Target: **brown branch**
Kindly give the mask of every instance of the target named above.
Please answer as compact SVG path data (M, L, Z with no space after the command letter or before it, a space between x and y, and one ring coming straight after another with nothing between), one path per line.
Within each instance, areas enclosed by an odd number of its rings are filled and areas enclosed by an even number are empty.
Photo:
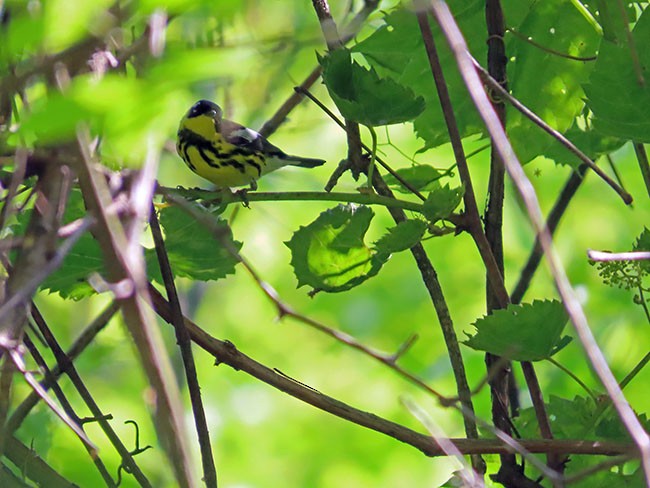
M34 450L28 447L15 437L11 435L6 441L6 449L5 456L17 467L24 476L33 481L39 486L51 488L79 488L79 486L67 480L42 459Z
M465 188L463 199L467 218L468 231L474 240L486 268L490 283L498 297L499 302L503 308L509 303L509 298L505 289L501 272L483 230L470 174L464 152L460 135L454 114L444 76L442 71L426 11L421 9L416 14L427 54L436 89L438 93L443 114L447 127L459 174Z
M256 361L237 349L233 343L216 339L185 316L184 322L194 342L208 353L214 356L217 365L226 364L235 370L243 372L275 388L319 409L356 424L386 435L418 449L427 456L444 456L445 452L431 437L417 432L368 412L359 410L324 394L276 371ZM543 453L604 455L608 456L635 453L634 446L629 443L610 441L560 440L513 440L515 446L519 445L530 453ZM513 452L513 447L500 439L448 439L464 454L495 454ZM154 287L149 286L155 312L168 323L172 323L170 305Z
M0 455L4 450L3 443L5 439L6 420L11 397L10 393L15 364L17 368L22 367L20 355L17 351L20 345L24 328L27 322L31 298L42 281L49 273L43 273L44 268L51 272L54 268L51 257L56 255L57 230L60 224L59 203L67 200L65 179L70 177L69 168L56 165L49 165L38 180L39 194L25 234L24 244L20 250L7 280L3 296L3 304L0 310L0 349L7 354L2 355L3 366L0 371ZM67 422L70 421L58 409L55 413ZM31 385L31 377L25 373L24 377ZM48 398L50 406L57 408ZM80 432L71 425L76 434Z
M97 334L106 326L108 322L117 312L119 308L115 302L108 305L89 326L80 334L66 354L70 361L74 361L85 349L92 341ZM23 402L16 407L11 416L7 422L7 432L14 432L22 423L32 409L40 401L40 397L33 391ZM51 369L52 378L59 378L63 372L58 365ZM41 383L44 389L48 390L51 386L51 379L45 378Z
M650 195L650 166L644 144L643 143L635 142L633 145L639 166L648 195Z
M561 218L564 214L570 202L580 186L584 179L588 166L582 163L576 171L572 171L569 177L547 217L546 222L546 227L551 236L555 233ZM523 298L538 267L543 255L539 240L537 237L535 243L526 263L522 269L520 276L511 294L512 303L519 304Z
M52 389L61 406L66 413L83 432L87 435L80 417L77 415L69 401L57 383L53 375L51 370L47 365L44 359L36 347L26 333L23 338L23 342L25 346L43 374L46 380L52 385ZM83 444L85 448L107 486L112 487L116 486L104 463L94 448L84 443ZM34 317L34 308L31 313Z
M172 271L158 219L155 210L151 209L149 221L160 269L171 310L172 324L175 330L177 343L180 349L190 396L196 431L198 436L203 468L203 480L208 488L217 488L217 474L211 447L209 431L202 400L196 367L192 351L191 337L185 325Z
M32 310L33 319L57 361L58 371L67 375L97 423L121 457L123 463L133 475L141 486L146 487L152 486L140 468L135 462L132 455L122 442L108 421L108 416L104 414L81 378L72 360L61 347L38 309L34 306ZM56 382L52 380L57 377L52 373L51 377L46 379L48 384L54 386ZM111 477L111 483L114 483Z
M333 51L342 47L343 43L339 35L336 24L331 15L329 5L327 0L312 0L313 6L318 18L325 41L329 51ZM367 170L367 165L362 156L361 150L362 146L359 128L359 123L346 119L345 122L348 148L347 163L353 170L359 172Z

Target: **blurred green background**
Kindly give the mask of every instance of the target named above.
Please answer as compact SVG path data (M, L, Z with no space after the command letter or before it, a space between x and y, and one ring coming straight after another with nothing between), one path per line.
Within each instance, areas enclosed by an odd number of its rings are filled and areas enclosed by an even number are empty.
M124 5L133 28L116 33L117 46L140 36L150 14L165 10L170 16L163 53L157 58L144 51L137 61L103 77L87 74L74 78L64 98L37 81L27 88L34 112L13 137L57 140L74 129L80 113L103 133L102 156L113 167L138 166L149 144L167 148L162 153L158 180L163 186L210 187L187 169L171 148L179 119L195 100L206 97L221 104L230 118L259 129L316 64L316 52L324 53L322 35L310 2L288 0L211 2L147 1ZM454 460L426 458L415 449L317 410L224 365L214 368L214 359L197 349L196 358L221 487L230 488L320 487L325 488L439 486L458 465ZM264 202L228 211L235 238L244 243L242 252L286 302L302 313L350 334L369 345L392 353L412 334L420 336L401 363L445 395L455 395L455 386L436 316L410 253L395 254L377 277L346 293L307 295L307 288L297 289L286 245L293 232L333 205L320 202ZM199 283L178 279L185 313L215 337L229 340L256 360L337 399L425 432L399 400L406 397L421 405L448 436L464 437L460 414L445 409L377 363L292 320L276 321L277 312L240 266L236 274L218 282ZM624 183L636 202L629 208L598 178L588 175L557 232L556 244L570 279L581 298L594 333L618 379L623 377L648 350L649 325L629 292L605 287L586 258L586 249L628 251L649 220L648 196L629 144L612 155ZM114 417L113 426L128 446L134 430L123 421L133 419L140 425L140 443L156 446L136 458L156 487L174 486L169 466L159 445L144 400L147 386L121 319L115 319L76 363L98 404ZM29 54L58 52L91 35L106 35L108 1L57 0L20 5L2 52L6 59L24 59ZM259 181L260 191L321 190L334 168L346 154L345 134L309 101L304 101L270 140L290 153L327 159L328 165L309 171L286 168ZM485 311L484 269L471 239L464 234L427 240L424 245L438 273L460 338ZM17 433L54 467L80 486L99 486L101 479L75 437L44 406L39 406ZM35 300L63 343L67 345L110 299L104 294L72 303L42 292ZM407 124L378 131L384 158L394 167L408 167L410 158L444 169L454 164L448 145L414 155L423 146ZM507 285L511 290L531 249L533 234L511 186L507 188L504 235ZM543 210L549 211L570 170L539 157L524 168L538 191ZM546 362L536 366L544 394L568 398L586 394L568 376ZM576 340L555 357L595 390L601 390ZM484 202L490 155L485 150L469 160L479 203ZM557 297L546 268L542 265L525 300ZM462 347L471 387L485 377L484 354ZM647 409L647 369L626 388L627 399L638 409ZM87 431L115 473L120 459L98 429L91 424ZM160 323L184 393L188 394L172 328ZM368 242L394 224L385 210L377 207ZM332 13L338 21L361 2L331 0ZM489 392L483 390L474 398L478 416L489 419ZM360 185L346 173L336 190L353 191ZM332 108L324 87L318 83L312 92ZM187 437L196 439L187 396ZM61 383L76 407L82 405L65 378ZM380 22L381 12L375 12L360 37ZM29 391L20 381L15 388L16 401ZM468 152L482 144L474 138L465 144ZM192 441L197 472L200 468L197 443ZM398 2L383 1L379 8L388 10ZM121 486L137 486L128 475ZM524 407L531 401L522 393ZM10 9L20 2L6 2Z

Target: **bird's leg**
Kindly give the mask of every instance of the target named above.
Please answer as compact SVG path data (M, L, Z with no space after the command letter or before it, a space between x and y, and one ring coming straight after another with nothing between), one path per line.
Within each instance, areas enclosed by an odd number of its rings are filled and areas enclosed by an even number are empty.
M249 208L249 203L247 195L248 191L255 191L257 188L257 184L256 180L251 180L249 188L244 188L239 190L235 192L235 194L241 201L243 206L247 208Z

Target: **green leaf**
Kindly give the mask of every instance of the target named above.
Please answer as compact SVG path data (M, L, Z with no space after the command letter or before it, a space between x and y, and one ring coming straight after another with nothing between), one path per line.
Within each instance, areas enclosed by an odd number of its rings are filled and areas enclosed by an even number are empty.
M536 301L531 304L510 305L505 309L496 310L491 314L477 320L473 325L476 329L476 333L472 336L468 334L468 340L463 343L474 349L484 351L518 361L536 361L548 358L565 346L571 340L566 336L561 338L561 334L568 319L562 303L556 300Z
M563 134L577 147L591 159L595 160L602 155L610 153L620 148L626 141L618 138L607 136L593 129L587 130L582 130L575 125ZM576 168L583 163L579 158L559 142L554 139L550 146L543 151L543 155L559 164L566 164Z
M417 219L409 219L400 222L394 227L390 228L388 232L375 243L375 249L378 254L382 254L389 255L393 253L408 250L420 241L427 228L427 222Z
M386 14L384 19L385 24L378 29L369 37L352 48L354 52L361 52L376 70L381 70L400 84L408 87L425 99L426 109L415 119L414 124L417 135L424 140L426 148L436 147L448 141L448 133L435 87L430 67L415 14L407 9L401 8ZM434 27L433 32L440 60L456 117L461 137L482 132L483 125L468 94L448 45L440 30ZM455 0L448 3L463 33L473 55L480 60L486 57L484 2L480 0Z
M349 50L342 48L334 51L318 59L323 67L323 80L333 100L344 117L367 126L380 126L400 123L415 119L424 109L424 101L422 97L418 97L409 89L389 78L381 78L373 68L367 70L353 60Z
M235 272L235 265L239 262L226 248L222 242L215 239L213 234L177 206L169 206L162 209L159 213L159 220L164 233L165 245L173 272L176 277L184 277L202 281L217 280ZM162 283L155 249L146 249L145 253L147 262L147 267L152 278ZM231 249L239 251L243 243L234 240L230 228L223 220L218 220L218 224L221 230L222 239L226 241Z
M438 180L442 177L442 173L432 166L424 164L419 164L396 170L397 174L414 188L420 191L430 191L440 187ZM411 193L411 191L405 187L391 174L386 174L385 179L386 183L392 188L401 193Z
M366 246L363 240L374 214L369 207L350 204L339 206L321 213L317 219L309 225L301 227L286 244L292 252L291 264L298 280L298 287L308 285L318 291L338 292L347 290L358 285L378 273L388 256L377 253Z
M510 59L508 66L509 87L513 95L555 129L563 133L571 127L584 106L584 95L581 84L585 82L595 62L579 61L559 56L548 50L578 57L587 57L595 55L600 37L593 27L571 2L563 0L545 0L534 5L520 25L516 27L518 33L547 48L543 49L513 35L508 35L507 50ZM545 152L547 147L554 143L554 139L513 108L508 105L507 128L509 137L521 162L524 163Z
M448 184L428 194L427 200L423 204L423 214L429 221L433 222L448 217L461 202L463 197L464 191L463 187L450 188Z
M587 103L594 115L594 127L605 134L639 142L650 143L650 118L648 118L648 107L650 107L650 88L647 77L650 72L650 50L645 48L650 38L650 12L645 8L632 32L634 38L641 68L646 80L644 85L639 85L629 46L625 43L615 44L606 40L602 40L596 65L584 89L587 96Z
M62 265L44 280L40 288L51 293L58 293L62 298L77 300L91 295L95 293L94 289L88 284L87 279L92 273L104 273L103 257L98 244L90 233L86 232L79 239L64 259ZM65 224L84 217L87 213L79 190L73 189L70 194L63 220ZM28 222L31 217L31 212L23 212L18 215L18 224L15 230L17 235L23 234Z
M650 230L645 226L643 231L636 240L633 247L633 251L650 251ZM650 273L650 260L642 260L637 262L638 265L642 273L646 274Z

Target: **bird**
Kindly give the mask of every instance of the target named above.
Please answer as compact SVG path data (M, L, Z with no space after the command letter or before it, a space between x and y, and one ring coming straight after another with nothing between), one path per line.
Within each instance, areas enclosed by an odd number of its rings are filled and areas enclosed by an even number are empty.
M207 100L199 100L189 110L181 120L177 135L177 152L186 164L192 171L220 188L249 186L251 190L257 189L257 180L266 174L287 165L309 168L318 167L326 162L321 159L301 157L287 154L271 143L259 133L240 124L223 118L223 111L217 104Z

